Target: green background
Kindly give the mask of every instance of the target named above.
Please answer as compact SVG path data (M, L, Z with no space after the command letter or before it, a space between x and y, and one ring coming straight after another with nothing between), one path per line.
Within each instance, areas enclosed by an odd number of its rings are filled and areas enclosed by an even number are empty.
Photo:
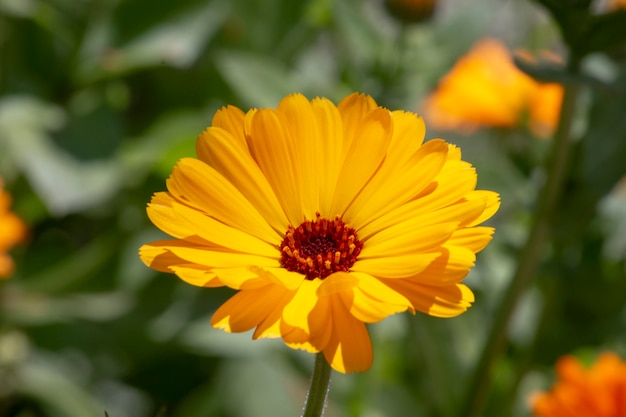
M528 395L553 383L553 365L560 355L574 353L587 362L606 349L626 355L626 186L615 187L626 172L626 13L603 14L601 1L441 0L432 21L404 25L387 14L380 0L228 0L0 0L0 174L13 197L13 209L29 226L29 238L11 252L18 266L13 277L0 283L0 417L115 417L296 416L302 409L314 356L287 348L280 340L251 341L251 334L226 334L209 326L210 314L233 293L229 290L194 288L170 275L153 272L138 261L137 248L162 236L146 217L145 206L154 192L165 190L165 180L179 157L194 156L195 139L219 108L230 103L243 109L276 105L282 96L296 91L337 101L353 91L368 93L387 108L414 111L456 60L482 37L496 37L512 48L548 49L581 61L581 73L573 77L558 71L530 68L538 77L576 85L580 89L572 134L574 146L551 235L532 283L516 306L503 353L496 357L483 416L529 416ZM465 282L476 292L476 303L465 315L449 320L402 313L370 327L375 357L372 369L360 375L333 374L327 417L463 416L474 370L532 223L552 141L534 137L523 125L513 130L485 129L469 135L428 129L427 138L442 137L461 146L464 158L478 168L479 188L500 192L503 206L489 224L498 228L493 242L482 254Z

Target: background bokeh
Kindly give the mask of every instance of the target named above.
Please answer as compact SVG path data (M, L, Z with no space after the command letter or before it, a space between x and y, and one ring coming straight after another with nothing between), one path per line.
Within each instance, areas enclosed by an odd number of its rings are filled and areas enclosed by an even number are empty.
M231 293L226 289L200 289L149 269L138 260L137 247L161 236L144 214L151 194L164 190L167 177L178 158L195 155L195 140L219 107L230 104L243 108L275 106L283 95L298 91L310 97L325 96L336 102L353 91L368 93L386 107L420 112L421 103L460 57L482 38L494 36L512 49L547 50L565 58L580 39L561 29L575 23L551 1L497 0L440 0L432 18L414 25L390 17L380 0L179 0L0 0L0 175L13 198L13 209L29 227L28 238L11 252L16 264L15 274L0 283L0 416L31 417L198 417L298 416L307 391L314 356L285 347L280 340L251 341L250 334L230 335L209 326L210 315ZM571 353L590 359L606 349L626 355L626 183L619 181L626 172L626 24L620 24L580 50L582 74L572 81L551 73L552 79L576 83L580 87L572 133L574 147L552 234L532 284L516 304L504 350L495 359L483 416L529 416L528 396L551 385L556 358ZM479 129L469 133L427 130L427 138L442 137L461 146L464 158L478 169L479 187L500 192L503 206L490 222L498 231L465 282L476 292L476 303L466 314L450 320L402 313L370 327L375 351L374 368L363 374L333 376L328 417L461 416L475 368L533 220L552 139L537 138L523 124L513 129ZM606 14L607 1L564 0L571 8Z

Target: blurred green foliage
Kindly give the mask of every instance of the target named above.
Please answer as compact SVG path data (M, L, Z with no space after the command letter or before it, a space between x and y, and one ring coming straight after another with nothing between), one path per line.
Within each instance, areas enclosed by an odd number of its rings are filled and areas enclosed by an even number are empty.
M30 239L12 252L18 266L14 277L0 284L0 416L25 417L122 417L297 416L305 397L313 356L286 348L280 341L250 341L250 335L227 335L209 325L210 314L231 294L227 289L195 289L171 276L150 271L137 258L137 247L161 236L145 217L145 205L153 193L165 189L164 180L179 157L195 155L195 138L210 123L213 111L226 104L248 107L275 106L280 98L294 91L338 100L354 90L372 94L382 105L413 111L457 58L482 36L496 36L517 47L553 49L577 57L583 70L575 77L528 67L531 74L579 84L582 92L574 125L575 147L551 240L536 279L516 309L505 354L497 359L485 416L528 416L527 394L548 387L555 358L572 351L587 357L606 348L626 354L626 186L615 187L626 172L626 85L625 12L602 13L590 2L480 0L475 2L440 1L433 21L405 27L388 16L380 0L260 0L155 2L147 0L0 0L0 173L14 198L14 210L30 225ZM501 192L503 207L491 223L498 229L494 243L481 255L467 282L477 293L476 306L459 318L446 320L404 314L370 327L375 350L375 366L365 374L333 376L328 416L463 416L459 407L493 319L494 310L509 282L530 224L544 173L541 166L551 144L522 131L482 130L466 137L456 133L428 132L428 139L440 135L461 145L465 158L478 168L480 187Z

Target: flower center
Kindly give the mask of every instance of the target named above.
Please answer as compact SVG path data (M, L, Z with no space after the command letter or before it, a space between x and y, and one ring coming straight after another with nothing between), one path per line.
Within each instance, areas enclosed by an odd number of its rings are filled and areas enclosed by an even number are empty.
M355 262L364 245L358 238L355 230L344 223L338 216L333 220L321 218L320 214L316 212L316 219L312 221L306 220L296 228L290 225L280 246L282 266L288 270L304 274L308 280L312 280L316 278L324 279L329 275L338 271L348 271Z

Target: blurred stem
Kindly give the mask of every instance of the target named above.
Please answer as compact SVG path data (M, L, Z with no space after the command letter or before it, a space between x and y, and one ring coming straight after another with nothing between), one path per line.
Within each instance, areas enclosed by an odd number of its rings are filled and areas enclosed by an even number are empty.
M326 405L326 400L329 389L329 385L331 372L330 365L326 360L323 353L319 352L316 356L313 374L311 380L311 384L307 396L303 414L302 417L319 417L323 415Z
M551 317L554 317L558 305L560 285L560 277L551 275L548 275L544 281L546 285L543 296L544 301L539 315L537 319L535 333L532 342L526 349L522 351L514 366L514 379L512 384L508 388L499 413L497 415L503 417L512 414L512 409L511 404L515 401L515 397L518 389L525 375L532 369L533 361L536 352L540 349L542 340L545 336L551 322Z
M578 85L568 83L565 87L558 127L553 139L553 145L545 169L547 175L545 183L538 197L538 204L533 223L525 245L518 258L517 269L507 290L495 314L491 330L474 373L468 385L468 391L460 414L469 417L477 417L481 415L489 391L493 364L500 356L505 346L508 327L518 301L532 282L541 259L550 234L550 228L563 187L565 182L571 145L571 126L575 111L578 92ZM574 58L570 61L569 70L570 74L575 74L578 70L579 60Z
M14 29L10 24L9 19L5 17L1 12L0 14L0 62L4 63L4 65L0 65L0 95L2 95L7 91L8 83L7 68L11 65L15 66L14 63L9 64L8 40L11 36L10 32Z

